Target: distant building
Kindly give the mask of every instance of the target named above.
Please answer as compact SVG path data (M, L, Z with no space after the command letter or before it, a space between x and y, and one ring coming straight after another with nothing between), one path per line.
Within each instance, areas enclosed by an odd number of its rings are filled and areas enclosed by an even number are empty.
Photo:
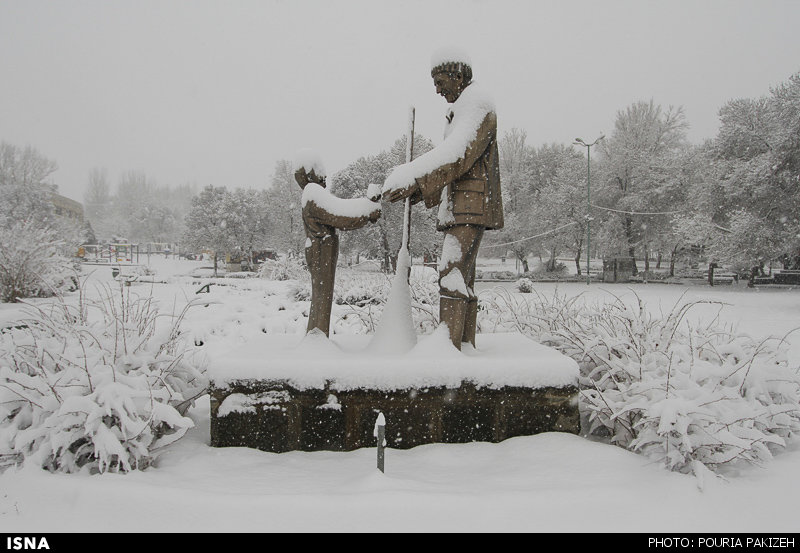
M53 194L51 200L54 206L54 212L56 216L82 223L84 219L84 212L82 204L74 200L57 194Z

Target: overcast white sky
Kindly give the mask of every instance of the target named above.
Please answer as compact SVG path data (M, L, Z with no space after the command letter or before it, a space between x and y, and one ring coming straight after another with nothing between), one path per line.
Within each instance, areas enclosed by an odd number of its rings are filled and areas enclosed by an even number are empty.
M595 1L382 1L374 0L80 1L0 0L0 139L20 146L31 144L60 165L52 180L63 194L81 200L92 167L107 167L113 187L123 171L143 170L158 183L265 187L278 159L292 159L299 148L318 149L331 174L361 156L384 150L406 131L408 106L417 107L417 130L438 143L443 129L445 101L435 94L429 73L431 53L441 46L457 45L471 54L476 79L495 96L501 133L515 126L527 130L529 143L571 142L576 135L589 140L612 129L616 112L637 99L684 106L690 126L689 138L697 143L716 134L718 109L730 98L759 97L800 69L800 2L792 0Z

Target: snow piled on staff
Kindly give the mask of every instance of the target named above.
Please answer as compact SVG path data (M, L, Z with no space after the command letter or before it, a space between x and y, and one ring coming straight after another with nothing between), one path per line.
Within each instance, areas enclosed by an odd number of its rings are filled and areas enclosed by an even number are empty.
M411 294L408 278L411 265L411 259L406 246L401 246L398 255L395 274L390 292L379 323L368 347L369 352L387 354L402 354L411 350L417 344L416 330L412 315Z

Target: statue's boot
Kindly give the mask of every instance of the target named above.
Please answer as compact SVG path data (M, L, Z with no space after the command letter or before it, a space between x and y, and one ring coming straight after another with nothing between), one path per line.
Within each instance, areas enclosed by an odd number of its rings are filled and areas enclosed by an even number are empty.
M466 302L465 320L461 342L468 343L475 347L475 339L477 327L477 319L478 303L477 298L472 298Z
M440 323L447 324L451 341L456 348L460 350L464 330L465 318L467 307L467 301L463 299L444 297L440 297Z

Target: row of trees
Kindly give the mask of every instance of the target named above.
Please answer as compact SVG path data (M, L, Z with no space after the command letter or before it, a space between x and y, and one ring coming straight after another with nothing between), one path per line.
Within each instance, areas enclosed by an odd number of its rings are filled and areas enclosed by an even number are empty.
M672 268L682 254L701 251L710 259L741 269L775 259L796 265L800 239L800 72L762 98L731 100L720 109L721 126L717 137L697 146L687 143L687 122L682 108L663 108L652 101L633 104L618 112L613 131L592 150L592 257L629 256L644 260L644 270L667 259ZM271 248L300 255L305 241L300 211L300 190L295 182L290 161L277 162L267 190L235 190L211 186L198 193L193 186L159 186L143 172L125 172L112 195L107 172L99 168L90 173L85 196L85 213L99 238L125 237L137 242L181 242L185 248L214 250L246 258L259 249ZM485 238L483 255L500 255L511 251L527 271L530 256L538 256L553 270L558 256L570 254L579 273L586 246L586 161L584 149L568 144L527 145L525 132L514 127L501 138L500 148L506 228ZM7 242L41 244L43 237L30 234L42 231L53 232L59 242L86 240L80 229L60 229L50 197L56 188L47 182L57 165L33 149L4 144L0 148L0 224ZM392 268L402 233L402 207L386 204L380 223L342 235L341 251L358 261L363 256L380 259L385 269ZM405 138L400 138L387 150L360 158L327 179L334 194L344 197L363 196L369 183L382 183L393 167L405 161ZM435 210L412 209L411 253L435 260L440 248L440 234L435 231ZM415 136L416 156L433 147L428 139ZM30 225L27 231L18 226L21 221Z
M527 259L532 253L546 258L547 269L554 270L557 256L569 252L574 256L577 273L581 274L581 260L587 240L587 216L591 217L593 235L593 257L626 256L643 258L648 270L651 257L669 251L674 259L682 241L673 227L677 215L685 213L692 185L697 177L695 158L698 150L688 144L685 133L688 126L682 109L671 107L665 110L651 101L635 103L618 113L613 133L597 144L592 159L592 207L587 206L587 162L583 146L551 144L537 148L526 145L526 133L514 128L501 139L500 155L507 224L503 232L487 241L487 245L504 244L522 263L527 271Z
M163 243L174 243L179 241L185 229L183 222L191 204L191 197L197 193L197 187L189 183L175 187L161 186L142 171L128 171L121 176L114 192L112 192L107 170L103 168L95 168L90 172L84 197L84 205L85 215L90 222L98 239L108 241L124 238L136 243L148 242Z
M295 181L293 164L286 160L278 160L271 178L271 186L266 190L242 189L231 191L224 187L208 186L191 199L191 206L184 220L185 226L182 243L184 247L197 250L206 249L214 252L216 270L219 254L227 254L244 259L252 259L253 253L265 249L276 249L294 256L302 256L306 238L301 215L301 190ZM383 215L377 224L352 232L342 233L340 251L358 263L362 256L381 260L384 270L394 269L402 232L403 210L401 205L384 205ZM391 148L374 155L362 157L328 178L328 187L339 197L349 198L364 196L370 183L382 183L391 169L405 160L406 137L397 140ZM417 253L434 259L439 249L441 238L435 230L435 214L428 210L419 209L412 212L412 249ZM417 135L415 139L415 155L420 155L433 147L429 140Z
M702 252L708 259L742 270L779 258L788 266L797 266L800 245L800 74L796 74L762 98L730 101L720 111L721 126L717 137L700 145L689 145L685 134L688 126L683 109L656 105L653 101L636 103L618 112L613 131L592 150L591 178L592 256L608 257L625 256L641 259L647 272L651 261L669 260L671 273L678 258ZM572 252L579 273L586 237L587 204L585 148L554 144L537 147L527 146L525 132L514 128L501 139L501 163L507 224L503 232L489 237L485 244L502 244L525 264L529 255L544 255L550 268L555 265L556 255ZM524 238L549 233L534 239Z

